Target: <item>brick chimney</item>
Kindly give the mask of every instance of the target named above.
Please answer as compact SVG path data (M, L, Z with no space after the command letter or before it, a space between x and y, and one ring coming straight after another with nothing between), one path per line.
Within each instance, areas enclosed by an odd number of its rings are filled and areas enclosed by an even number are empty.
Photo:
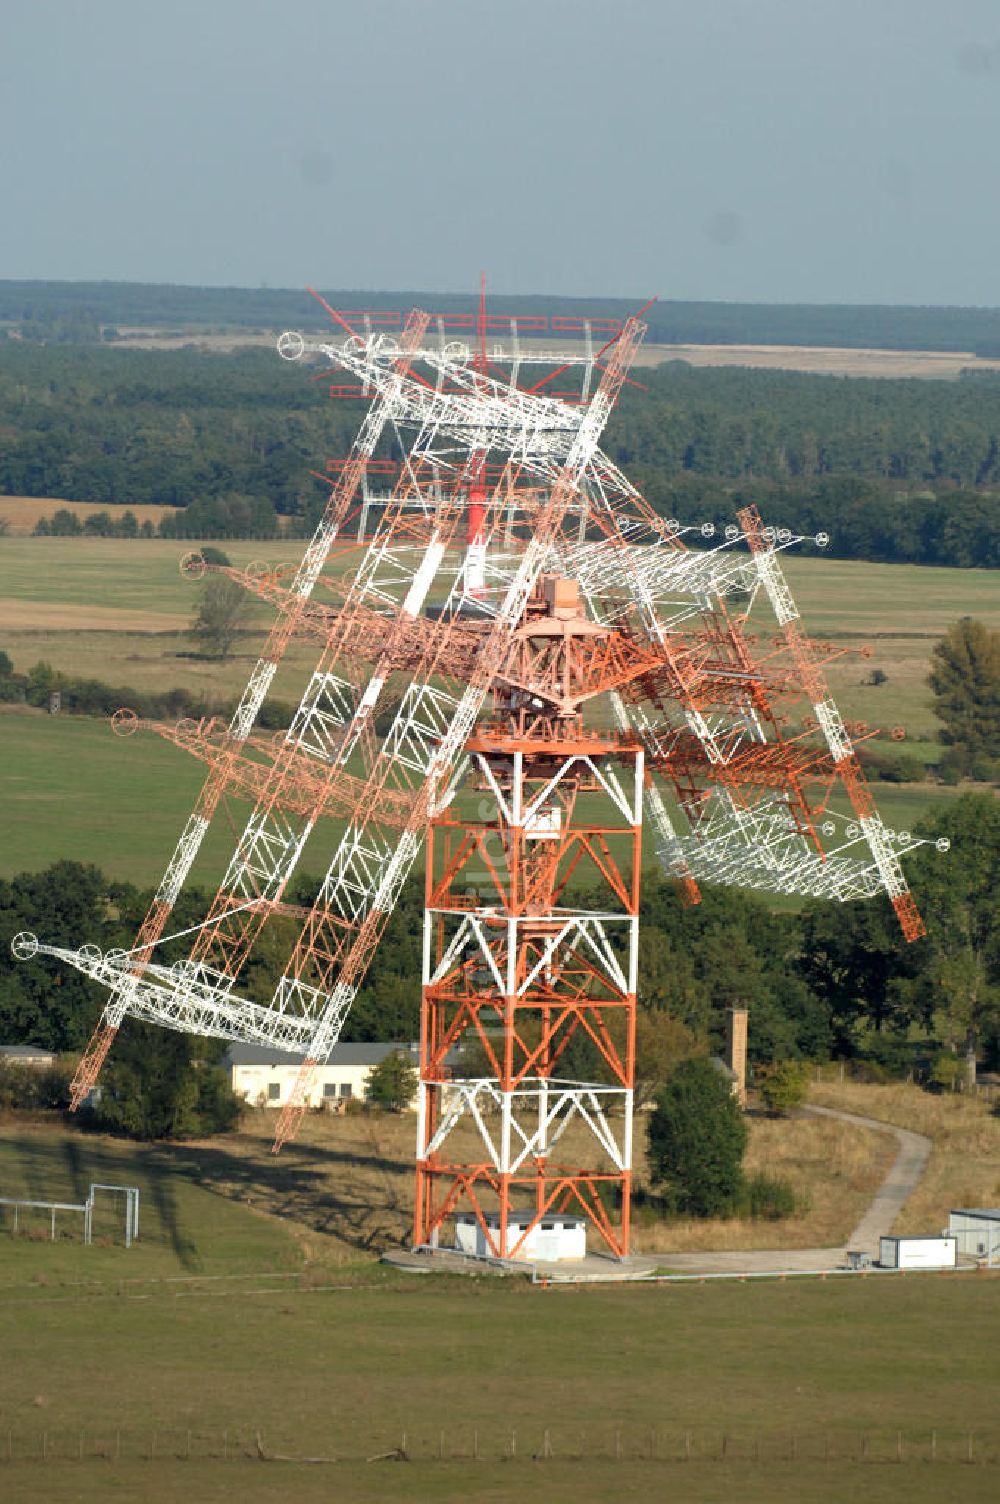
M729 1006L726 1010L726 1063L735 1074L737 1098L742 1109L746 1104L746 1073L747 1051L748 1011L745 1007Z

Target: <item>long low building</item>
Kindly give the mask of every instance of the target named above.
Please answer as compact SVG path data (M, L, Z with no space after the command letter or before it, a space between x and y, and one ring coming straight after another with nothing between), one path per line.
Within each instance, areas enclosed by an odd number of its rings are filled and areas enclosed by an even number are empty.
M335 1046L327 1062L315 1068L307 1104L313 1108L325 1106L339 1110L349 1101L365 1101L369 1073L389 1056L401 1052L415 1069L419 1064L419 1045L415 1043L342 1043ZM229 1074L232 1090L253 1106L281 1109L291 1095L304 1056L249 1043L234 1042L220 1064ZM417 1097L415 1093L408 1107L415 1108Z

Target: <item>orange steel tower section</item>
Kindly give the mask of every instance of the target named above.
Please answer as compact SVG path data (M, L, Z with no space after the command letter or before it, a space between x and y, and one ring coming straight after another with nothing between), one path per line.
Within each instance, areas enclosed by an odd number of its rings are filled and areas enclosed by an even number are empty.
M455 800L430 821L427 853L415 1230L416 1245L437 1244L443 1223L461 1211L473 1212L495 1257L518 1256L538 1223L553 1211L583 1213L617 1257L628 1253L640 853L644 753L637 737L585 725L584 707L649 670L651 653L586 617L575 581L543 574L525 610L505 664L493 687L491 710L466 742L474 809ZM456 1051L463 1062L459 1076L448 1066ZM510 1226L511 1211L530 1212Z

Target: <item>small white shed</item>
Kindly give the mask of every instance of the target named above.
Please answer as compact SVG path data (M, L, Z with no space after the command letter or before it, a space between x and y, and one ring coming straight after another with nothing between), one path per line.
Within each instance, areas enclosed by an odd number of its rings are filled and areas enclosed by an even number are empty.
M948 1233L955 1237L959 1254L964 1256L1000 1264L1000 1208L987 1209L958 1209L950 1211Z
M893 1269L935 1269L956 1267L956 1238L947 1236L882 1236L880 1240L879 1263L881 1267Z
M549 1213L531 1230L513 1258L529 1261L547 1261L584 1258L586 1254L586 1219L563 1213ZM474 1214L462 1213L456 1219L456 1245L459 1251L479 1257L492 1256L485 1232ZM508 1246L515 1244L536 1216L531 1210L508 1213ZM495 1236L500 1224L498 1212L486 1212L485 1219L490 1230Z

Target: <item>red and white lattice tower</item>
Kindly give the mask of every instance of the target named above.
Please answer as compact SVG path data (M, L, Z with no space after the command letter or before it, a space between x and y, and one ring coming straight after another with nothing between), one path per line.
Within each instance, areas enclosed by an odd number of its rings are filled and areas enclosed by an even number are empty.
M641 823L646 820L657 858L696 903L701 881L842 900L888 894L908 940L923 932L899 862L914 840L884 827L866 787L852 738L827 689L823 667L834 651L806 638L779 562L783 549L802 540L766 528L751 507L721 537L659 518L599 445L602 432L644 330L642 325L488 315L481 297L478 318L408 317L329 312L340 333L334 341L282 335L278 352L337 371L331 394L369 399L351 454L334 466L327 509L297 566L224 571L277 610L275 624L232 719L153 728L207 764L206 780L133 947L125 953L55 947L20 934L14 954L55 956L108 988L104 1014L73 1081L75 1106L90 1092L121 1023L128 1015L184 1031L267 1044L303 1057L295 1088L279 1117L276 1148L293 1136L307 1104L315 1066L329 1055L414 860L427 838L416 1242L434 1241L457 1210L472 1210L495 1254L511 1254L548 1210L584 1212L614 1253L627 1254ZM251 808L208 912L182 935L170 934L170 917L213 819L233 799ZM288 727L276 735L258 727L265 698L280 691L289 643L315 643L317 662ZM299 921L270 1001L250 1000L239 985L273 918ZM306 908L288 903L287 888L306 849L326 870ZM457 1080L448 1063L460 1043L477 1069ZM187 953L171 961L163 948L187 936Z

